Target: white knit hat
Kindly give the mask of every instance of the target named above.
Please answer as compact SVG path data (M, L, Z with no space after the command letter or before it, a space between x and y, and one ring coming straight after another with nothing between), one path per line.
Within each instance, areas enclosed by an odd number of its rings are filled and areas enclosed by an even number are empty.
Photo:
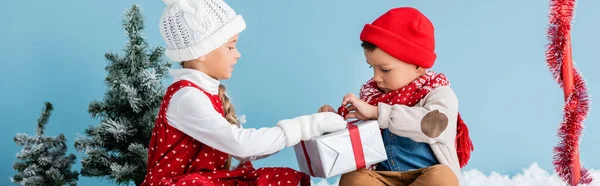
M246 28L246 24L241 15L236 15L236 12L222 0L163 0L167 6L160 19L160 32L167 45L165 55L175 62L180 62L195 59L207 54L226 43L230 38L244 30Z

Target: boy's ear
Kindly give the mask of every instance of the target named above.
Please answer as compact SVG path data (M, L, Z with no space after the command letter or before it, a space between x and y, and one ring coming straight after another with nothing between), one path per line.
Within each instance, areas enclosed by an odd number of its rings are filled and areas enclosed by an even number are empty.
M419 73L426 73L424 72L428 69L422 67L416 66L416 71Z

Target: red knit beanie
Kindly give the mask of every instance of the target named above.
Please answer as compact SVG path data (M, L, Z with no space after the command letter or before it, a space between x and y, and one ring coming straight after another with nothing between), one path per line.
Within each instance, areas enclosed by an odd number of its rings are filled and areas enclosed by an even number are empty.
M430 20L417 9L409 7L401 7L399 8L394 8L379 17L371 24L366 24L360 35L360 40L372 43L387 53L404 62L427 68L431 68L435 62L436 56L435 52L434 27Z

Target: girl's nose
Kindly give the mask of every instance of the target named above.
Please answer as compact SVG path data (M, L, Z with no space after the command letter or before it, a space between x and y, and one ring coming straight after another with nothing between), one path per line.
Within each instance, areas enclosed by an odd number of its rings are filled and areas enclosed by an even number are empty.
M241 53L240 52L236 50L235 57L234 55L235 59L237 59L241 58Z

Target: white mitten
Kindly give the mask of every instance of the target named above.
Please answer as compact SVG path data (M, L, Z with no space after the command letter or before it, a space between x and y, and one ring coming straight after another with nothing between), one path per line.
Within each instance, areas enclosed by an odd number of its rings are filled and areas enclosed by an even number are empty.
M347 123L343 117L335 113L331 112L322 112L309 115L300 116L292 119L288 119L279 121L277 125L282 128L286 136L287 140L287 147L294 146L302 140L308 140L315 137L319 136L325 133L337 131L346 128Z

